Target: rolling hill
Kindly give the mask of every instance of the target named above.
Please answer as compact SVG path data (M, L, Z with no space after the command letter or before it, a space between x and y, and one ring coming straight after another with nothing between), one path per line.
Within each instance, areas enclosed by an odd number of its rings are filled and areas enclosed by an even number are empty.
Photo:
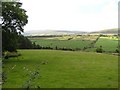
M72 30L74 31L64 30L37 30L27 31L23 34L26 36L38 36L51 35L76 35L80 34L78 35L82 34L80 35L87 34L113 34L117 35L120 30L119 28L119 30L116 28L112 29L107 29L94 32L88 32L80 31L76 31Z
M26 36L36 36L49 35L68 35L81 34L86 34L88 32L79 31L75 31L61 30L35 30L37 31L33 30L32 31L28 31L23 34Z
M120 33L120 29L116 28L112 29L107 29L94 32L89 33L92 34L115 34L115 35L119 33Z

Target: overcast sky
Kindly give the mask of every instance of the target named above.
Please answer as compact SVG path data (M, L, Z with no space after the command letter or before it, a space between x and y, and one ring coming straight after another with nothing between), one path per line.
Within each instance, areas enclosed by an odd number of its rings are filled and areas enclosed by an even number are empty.
M27 15L29 16L28 20L28 24L24 27L25 30L23 31L38 30L66 30L85 31L93 31L112 28L117 28L118 26L118 1L120 0L20 0L23 4L22 8L23 8L27 11Z

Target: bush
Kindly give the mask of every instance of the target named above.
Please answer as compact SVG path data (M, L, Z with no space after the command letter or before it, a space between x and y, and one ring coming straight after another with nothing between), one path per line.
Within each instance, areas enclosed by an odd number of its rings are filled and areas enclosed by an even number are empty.
M102 53L103 51L102 46L100 46L100 47L96 49L97 54L98 53Z
M117 48L115 52L117 53L120 53L120 50L118 49Z
M55 49L57 50L58 48L56 45Z
M16 52L7 52L9 51L3 53L5 54L3 55L4 59L7 59L11 57L16 57L21 56L21 54Z

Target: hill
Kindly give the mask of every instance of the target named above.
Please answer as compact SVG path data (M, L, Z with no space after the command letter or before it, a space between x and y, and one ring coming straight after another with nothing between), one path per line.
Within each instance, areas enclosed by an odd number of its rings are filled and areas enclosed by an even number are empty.
M118 28L113 28L115 29L109 29L101 30L93 32L77 31L72 30L74 31L65 30L37 30L27 31L23 34L26 36L39 36L52 35L78 35L82 34L80 35L87 34L113 34L117 35L120 30L120 28L118 31Z
M37 36L50 35L68 35L81 34L86 34L88 32L79 31L75 31L61 30L35 30L37 31L34 30L32 31L28 31L23 34L26 36Z
M112 29L107 29L94 32L89 33L92 34L116 34L114 35L118 34L119 31L120 33L120 29L116 28Z

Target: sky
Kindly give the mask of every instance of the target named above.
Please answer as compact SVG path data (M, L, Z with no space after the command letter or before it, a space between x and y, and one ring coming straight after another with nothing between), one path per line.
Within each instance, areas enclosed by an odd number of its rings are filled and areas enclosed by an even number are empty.
M88 31L88 32L92 31L96 31L105 29L116 28L118 27L118 1L120 0L21 0L19 1L23 3L22 8L23 8L27 11L26 13L28 16L28 24L24 27L24 31L43 30L61 30L78 31Z

